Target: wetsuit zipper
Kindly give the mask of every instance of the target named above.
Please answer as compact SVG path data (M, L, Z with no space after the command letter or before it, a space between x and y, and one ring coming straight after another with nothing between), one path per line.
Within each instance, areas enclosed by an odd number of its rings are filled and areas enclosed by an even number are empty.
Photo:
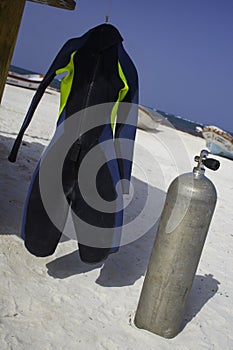
M89 90L88 91L87 97L86 100L85 107L83 108L86 108L89 102L91 94L92 91L95 83L95 79L98 67L99 67L100 56L98 53L98 58L95 69L93 74L92 79Z

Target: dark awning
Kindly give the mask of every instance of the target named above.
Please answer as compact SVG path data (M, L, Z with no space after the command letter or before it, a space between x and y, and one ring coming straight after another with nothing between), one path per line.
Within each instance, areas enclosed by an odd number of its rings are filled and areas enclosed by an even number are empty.
M74 0L28 0L26 1L30 1L43 4L46 5L48 5L60 8L69 10L73 10L74 9L76 4Z

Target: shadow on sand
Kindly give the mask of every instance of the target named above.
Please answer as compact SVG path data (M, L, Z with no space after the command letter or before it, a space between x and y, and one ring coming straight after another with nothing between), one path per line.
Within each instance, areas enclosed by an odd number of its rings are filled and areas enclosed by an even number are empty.
M0 135L0 209L0 214L1 230L0 234L13 234L20 236L21 223L22 219L23 208L27 193L29 184L33 173L44 147L42 144L35 142L27 142L23 141L19 151L17 161L14 163L9 162L8 158L15 139L15 133L5 133Z
M130 238L130 243L121 246L118 252L109 256L105 262L94 265L83 264L79 257L78 251L75 251L52 261L47 264L48 274L56 278L64 279L71 276L89 271L101 267L100 274L96 282L100 285L106 287L116 287L134 284L140 277L144 275L147 268L149 258L155 237L158 223L158 219L162 209L165 197L165 192L151 186L133 176L132 181L134 189L134 195L132 200L125 209L125 215L127 223L131 221L131 234L135 231L135 236ZM150 202L154 203L155 219L149 217L144 219L145 225L140 223L140 228L135 218L141 214L143 209L146 204L148 193L149 192L151 197ZM149 215L147 213L142 215Z
M212 274L206 274L204 275L196 275L193 282L192 288L191 288L185 311L183 321L181 327L182 331L188 323L195 317L202 308L208 301L210 299L217 293L220 282L214 278Z

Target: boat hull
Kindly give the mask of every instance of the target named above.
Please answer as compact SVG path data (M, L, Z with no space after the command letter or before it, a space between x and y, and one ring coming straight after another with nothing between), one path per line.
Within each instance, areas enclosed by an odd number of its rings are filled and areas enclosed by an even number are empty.
M233 136L232 136L228 133L216 127L211 126L207 127L206 127L202 130L202 134L206 141L206 145L210 152L210 153L233 159Z
M31 89L36 90L39 86L42 80L43 80L43 76L38 74L18 74L13 72L9 72L7 78L7 83L13 85L17 86Z
M137 127L140 129L147 131L151 131L156 130L161 123L162 121L162 116L158 115L157 117L150 112L146 107L139 106L138 109L138 122Z
M228 151L216 144L212 142L206 142L206 146L207 146L210 152L211 153L217 155L223 156L228 158L233 159L233 153Z

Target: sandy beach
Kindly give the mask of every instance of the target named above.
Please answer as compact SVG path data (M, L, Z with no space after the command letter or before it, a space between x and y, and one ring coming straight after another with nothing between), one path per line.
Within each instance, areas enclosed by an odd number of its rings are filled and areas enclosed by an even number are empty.
M191 171L195 164L193 159L205 146L205 140L162 125L154 132L138 130L136 138L132 183L132 192L124 198L126 205L124 221L129 224L127 232L123 236L123 244L118 253L111 255L103 264L89 265L82 263L79 257L71 220L68 220L64 233L54 255L44 258L36 258L27 251L20 236L20 230L25 199L32 174L43 150L53 135L59 108L59 93L51 91L45 93L29 127L26 132L16 163L10 163L7 158L35 91L7 85L0 108L0 183L1 187L0 196L1 209L0 256L0 350L7 350L56 350L66 349L125 350L157 349L162 350L228 350L233 349L233 218L233 183L232 179L233 161L215 156L221 163L220 169L216 172L206 169L206 176L211 179L217 190L218 198L216 207L189 298L181 331L177 337L169 340L141 329L137 329L133 322L150 255L168 187L172 180L180 174Z

